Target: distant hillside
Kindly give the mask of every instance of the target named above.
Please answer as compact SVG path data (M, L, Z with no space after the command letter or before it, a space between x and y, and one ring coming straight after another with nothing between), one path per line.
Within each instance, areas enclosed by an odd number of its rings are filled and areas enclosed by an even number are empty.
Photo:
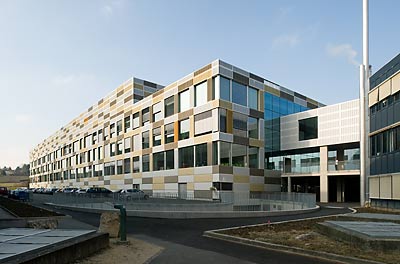
M30 165L28 164L23 164L20 168L19 166L14 169L11 169L11 167L4 167L1 169L0 170L0 176L12 176L16 175L19 176L29 176L30 169Z

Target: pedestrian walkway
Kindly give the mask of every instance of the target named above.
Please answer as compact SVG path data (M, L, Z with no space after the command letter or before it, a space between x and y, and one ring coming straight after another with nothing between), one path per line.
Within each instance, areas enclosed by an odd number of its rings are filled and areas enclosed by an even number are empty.
M11 214L7 211L0 207L0 220L11 219L17 218L15 216Z
M400 221L400 215L392 214L386 214L368 213L355 213L357 214L353 214L352 217L360 218L373 219L387 220L396 221Z

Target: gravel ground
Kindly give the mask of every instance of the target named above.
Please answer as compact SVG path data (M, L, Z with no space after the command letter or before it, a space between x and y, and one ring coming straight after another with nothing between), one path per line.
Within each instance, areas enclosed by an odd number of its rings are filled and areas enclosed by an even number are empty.
M74 262L76 264L114 264L128 263L137 264L148 263L148 261L159 254L164 248L136 239L132 236L128 236L129 244L118 244L116 239L110 239L110 246L106 249L99 252L87 258Z

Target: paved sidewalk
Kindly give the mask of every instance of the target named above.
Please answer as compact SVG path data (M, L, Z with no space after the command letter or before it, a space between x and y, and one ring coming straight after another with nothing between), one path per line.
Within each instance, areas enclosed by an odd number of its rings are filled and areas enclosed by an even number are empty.
M4 220L5 219L13 219L17 218L15 216L11 214L7 211L0 207L0 219Z
M352 217L360 218L373 219L390 220L396 221L400 221L400 215L392 214L386 214L368 213L355 213L357 214L353 214Z

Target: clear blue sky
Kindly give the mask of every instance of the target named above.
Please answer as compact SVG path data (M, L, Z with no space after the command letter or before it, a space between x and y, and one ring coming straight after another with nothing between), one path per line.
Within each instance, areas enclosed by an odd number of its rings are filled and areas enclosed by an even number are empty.
M327 104L337 103L358 97L358 65L361 60L362 44L362 0L269 0L251 1L179 0L107 1L79 0L57 1L35 1L1 0L0 5L0 114L2 120L0 134L0 166L9 165L13 167L29 160L28 151L131 76L135 76L166 85L218 58L259 75ZM370 61L375 71L400 52L398 28L399 22L400 0L370 0Z

